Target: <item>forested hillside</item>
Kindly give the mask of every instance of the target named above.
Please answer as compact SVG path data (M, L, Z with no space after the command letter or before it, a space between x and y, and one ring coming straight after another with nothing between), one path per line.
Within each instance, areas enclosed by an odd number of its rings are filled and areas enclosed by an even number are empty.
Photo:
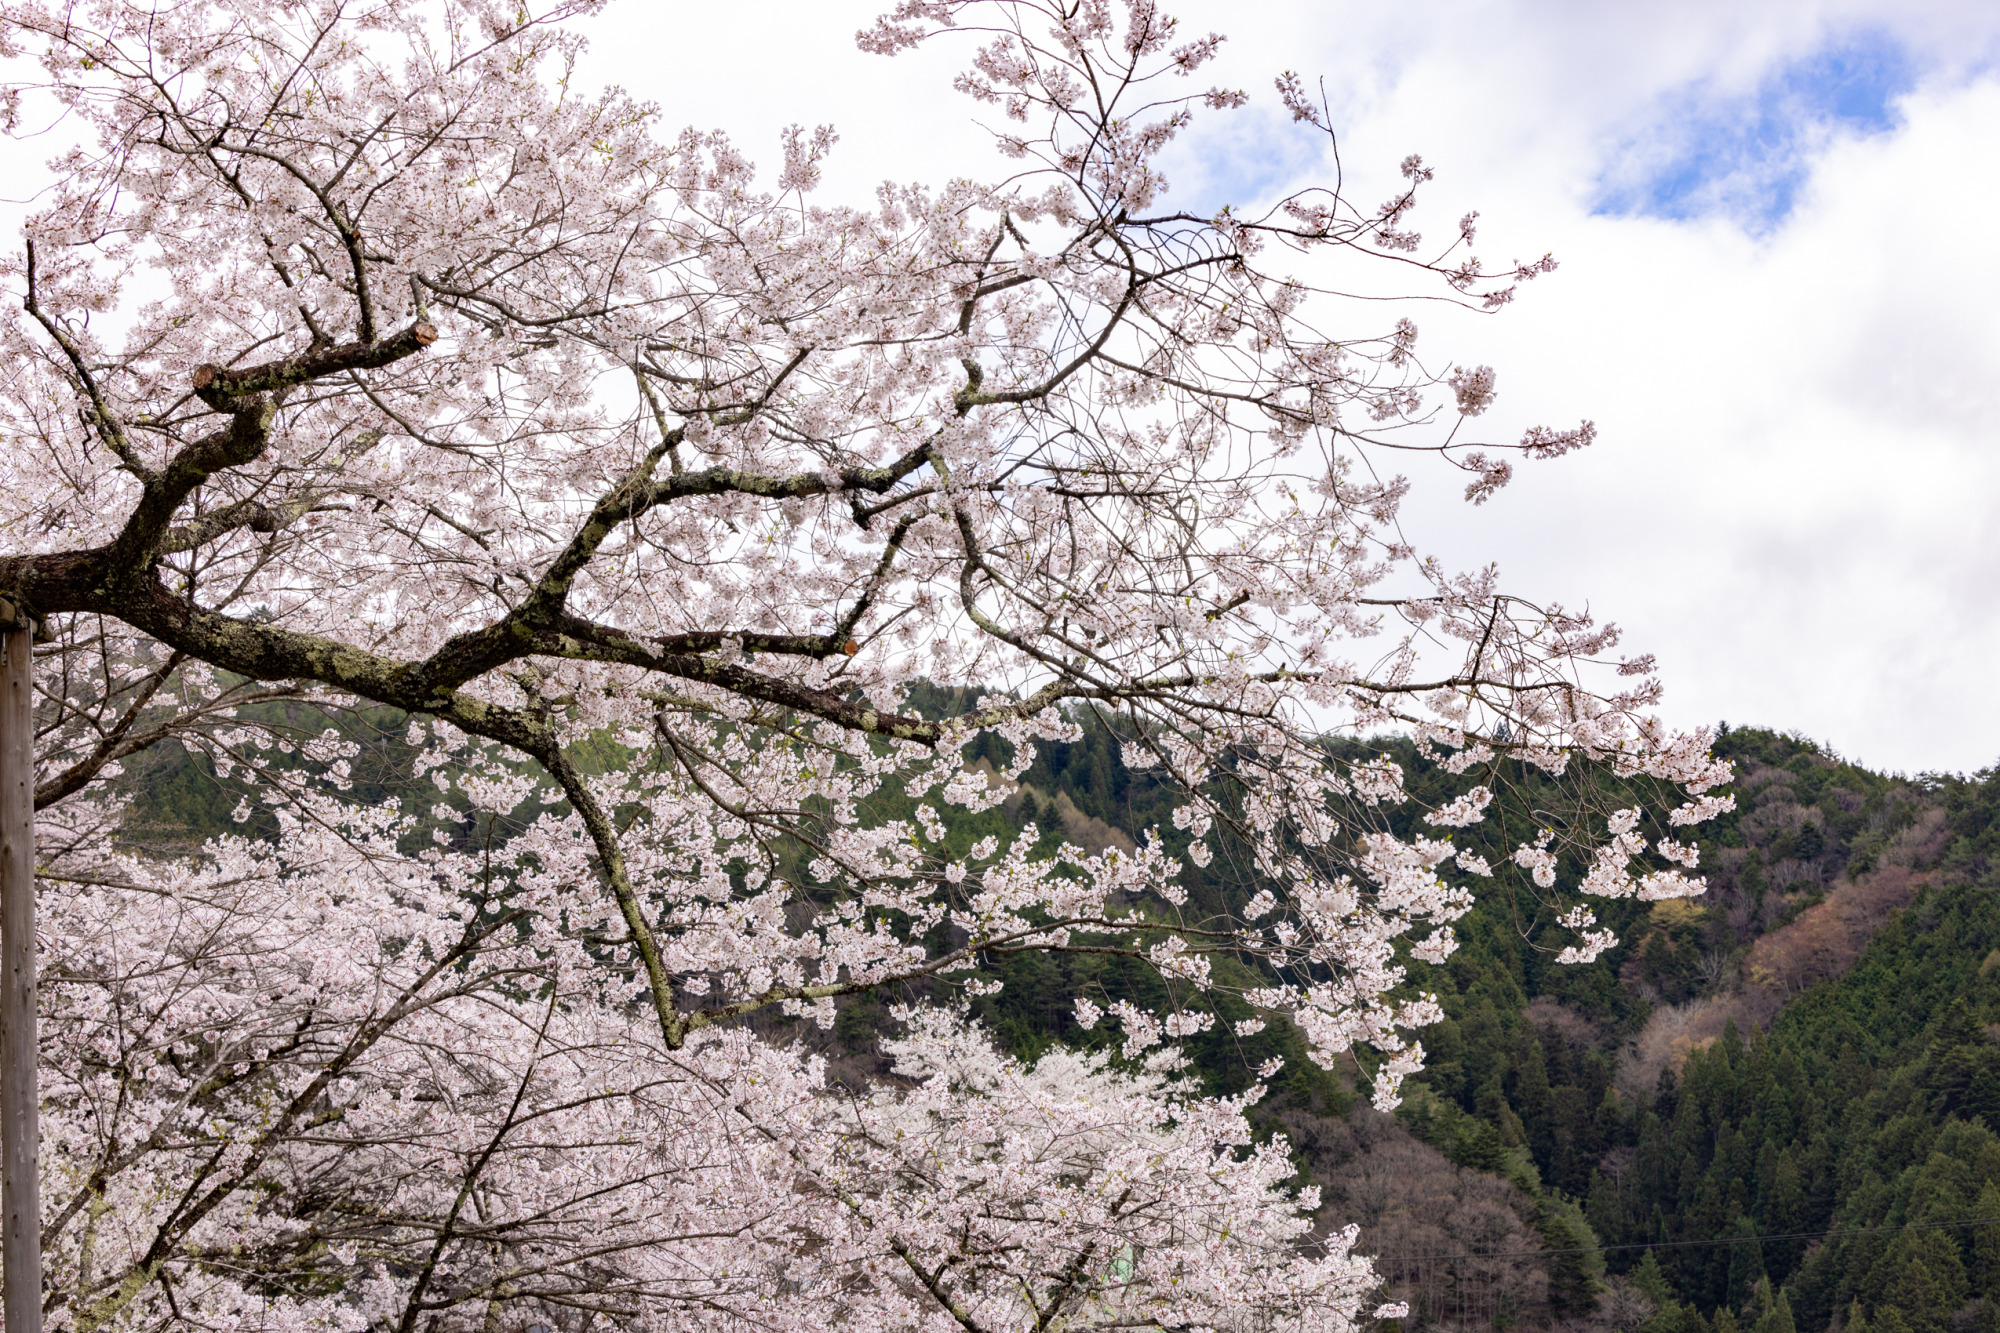
M1209 997L1222 1021L1193 1042L1201 1076L1218 1092L1242 1088L1256 1066L1284 1057L1259 1123L1290 1138L1301 1173L1325 1190L1324 1224L1354 1223L1411 1312L1403 1327L1643 1327L1656 1333L2000 1330L2000 1224L2000 1182L2000 795L1990 777L1906 779L1869 772L1797 737L1725 727L1715 748L1737 764L1736 811L1709 826L1701 845L1705 898L1603 907L1622 944L1590 966L1560 966L1534 886L1504 868L1457 931L1462 947L1440 968L1412 962L1411 983L1440 997L1447 1019L1423 1034L1430 1061L1392 1117L1353 1094L1358 1070L1320 1071L1281 1021L1241 1038L1232 1025L1255 1015L1224 986ZM1121 762L1117 735L1083 714L1079 741L1047 744L1002 807L954 823L954 845L1035 826L1093 849L1134 846L1152 828L1174 847L1170 793ZM1072 996L1157 1000L1158 974L1115 957L1033 954L995 961L987 976L1002 988L970 1003L999 1042L1030 1059L1056 1043L1099 1047L1111 1039L1078 1026ZM306 765L302 754L239 755L236 765L167 748L140 757L123 780L133 799L126 836L170 853L261 819L247 768ZM372 712L334 720L361 748L348 773L360 793L434 807L423 834L468 844L508 833L456 814L464 805L410 769L401 716ZM838 1078L885 1075L877 1044L899 994L847 1000L828 1034L798 1023L796 1036L825 1050ZM1186 870L1188 920L1241 904L1256 884L1225 843L1211 866ZM1507 828L1535 818L1538 784L1514 773L1488 822L1459 842L1501 848ZM1469 783L1429 767L1405 741L1369 743L1402 764L1419 799L1436 805ZM973 760L997 784L1003 744L989 736ZM936 693L919 701L932 716L965 707L965 699ZM620 761L609 745L592 762Z

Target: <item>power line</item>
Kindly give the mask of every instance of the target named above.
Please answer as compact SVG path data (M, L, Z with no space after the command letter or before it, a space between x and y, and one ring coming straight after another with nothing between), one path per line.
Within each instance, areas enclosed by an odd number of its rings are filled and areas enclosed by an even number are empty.
M1697 1240L1682 1240L1527 1250L1391 1256L1374 1256L1375 1264L1431 1262L1494 1258L1527 1258L1569 1254L1605 1253L1638 1250L1707 1248L1779 1241L1840 1238L1935 1229L2000 1225L2000 1217L1920 1222L1896 1225Z

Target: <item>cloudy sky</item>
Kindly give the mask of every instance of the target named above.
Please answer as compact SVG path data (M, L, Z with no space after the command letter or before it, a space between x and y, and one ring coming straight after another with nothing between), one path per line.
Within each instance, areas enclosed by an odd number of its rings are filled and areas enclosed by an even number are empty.
M1462 567L1497 560L1516 592L1589 607L1627 627L1626 649L1659 655L1674 721L1752 723L1799 730L1881 768L1970 770L2000 760L2000 253L1992 234L2000 188L2000 5L1699 0L1657 5L1521 0L1437 0L1399 5L1328 0L1184 1L1184 29L1231 36L1215 80L1249 90L1252 107L1199 125L1172 162L1177 197L1189 207L1246 206L1329 176L1324 142L1299 133L1277 107L1270 78L1285 68L1326 84L1349 181L1364 204L1387 192L1397 161L1415 151L1439 172L1421 219L1440 235L1469 207L1482 211L1480 250L1491 262L1555 252L1563 266L1500 318L1423 316L1426 353L1498 368L1501 401L1481 424L1505 440L1529 423L1595 419L1601 442L1586 454L1523 469L1514 486L1479 511L1455 502L1463 480L1434 475L1436 501L1411 511L1407 530L1420 547ZM869 0L750 0L734 6L627 2L596 20L589 74L658 101L672 122L724 128L762 162L786 123L833 123L842 135L827 190L859 198L880 178L933 181L990 167L973 105L949 91L955 51L884 60L856 52L852 34L876 12Z

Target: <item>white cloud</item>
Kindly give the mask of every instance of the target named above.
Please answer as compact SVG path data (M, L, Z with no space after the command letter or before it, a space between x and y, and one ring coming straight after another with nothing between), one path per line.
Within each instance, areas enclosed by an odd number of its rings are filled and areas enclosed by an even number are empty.
M1995 566L1993 433L2000 424L2000 342L1987 304L2000 268L1986 235L1986 209L2000 196L2000 169L1986 145L2000 108L2000 84L1922 55L1932 39L1922 30L1904 36L1920 59L1917 90L1900 101L1901 125L1888 133L1826 136L1811 155L1793 213L1760 240L1723 215L1677 222L1591 215L1600 152L1663 93L1701 76L1686 62L1629 62L1627 88L1553 98L1538 80L1510 99L1499 73L1482 79L1463 46L1425 50L1355 126L1349 157L1421 147L1442 168L1432 226L1472 202L1526 254L1554 248L1565 267L1500 320L1427 326L1503 372L1494 435L1533 420L1594 416L1604 434L1591 455L1525 471L1514 490L1476 514L1433 505L1412 519L1423 540L1464 563L1498 557L1517 589L1592 605L1630 627L1629 647L1659 652L1670 685L1669 712L1684 721L1727 718L1803 729L1869 761L1905 769L1978 766L2000 756L2000 708L1982 678L2000 643L2000 599L1990 589ZM1773 66L1810 52L1826 27L1762 45ZM1503 48L1495 56L1518 80L1533 73ZM1720 42L1712 46L1718 81L1729 65ZM1549 32L1551 50L1576 39Z

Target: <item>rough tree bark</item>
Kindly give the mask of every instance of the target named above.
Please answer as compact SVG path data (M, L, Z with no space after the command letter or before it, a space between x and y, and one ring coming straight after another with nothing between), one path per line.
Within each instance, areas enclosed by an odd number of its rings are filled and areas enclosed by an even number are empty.
M37 1162L38 1118L36 959L33 835L32 634L25 615L10 602L0 599L0 1142L0 1214L4 1214L4 1326L12 1333L38 1333L41 1328L41 1261L39 1185Z

